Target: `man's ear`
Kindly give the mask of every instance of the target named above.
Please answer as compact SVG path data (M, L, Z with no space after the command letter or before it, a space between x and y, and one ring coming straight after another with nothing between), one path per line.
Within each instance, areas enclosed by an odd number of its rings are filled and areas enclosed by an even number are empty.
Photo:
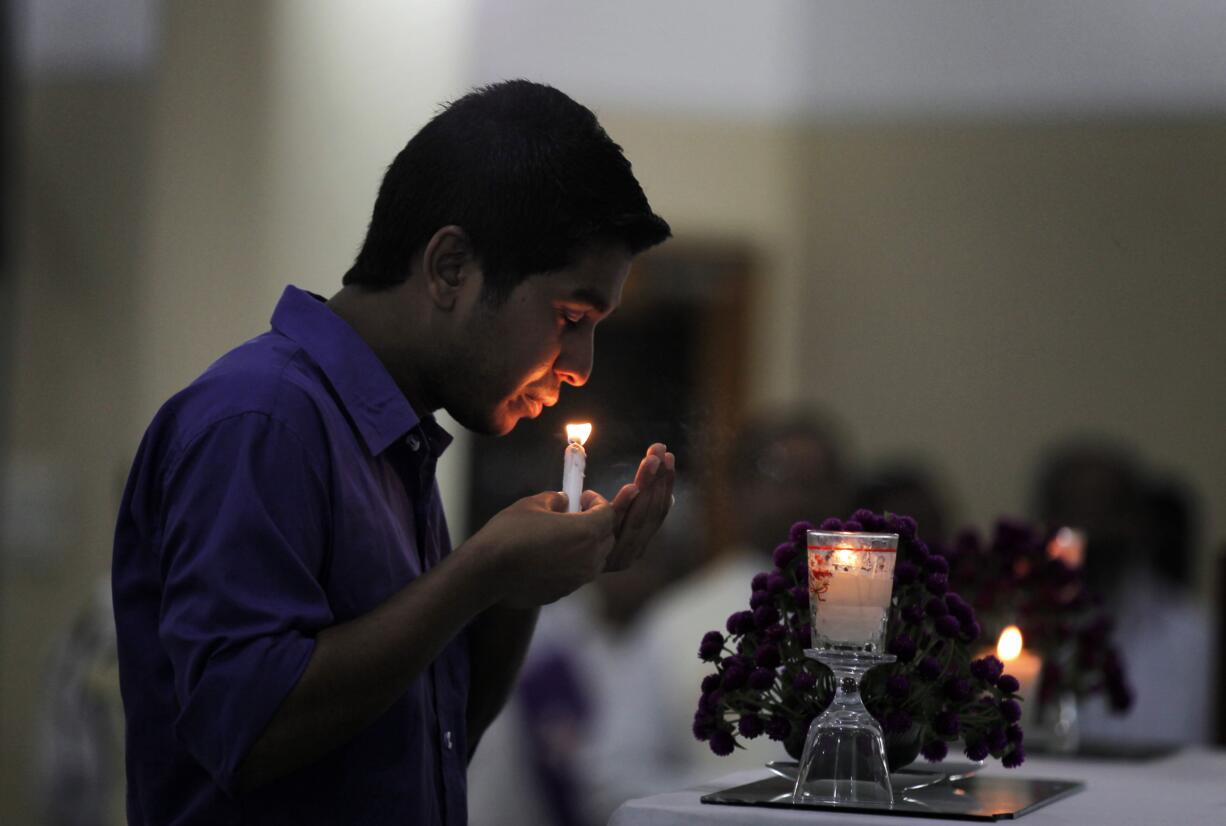
M453 308L461 292L474 273L476 263L468 237L461 227L449 225L438 229L426 245L422 260L423 274L428 293L437 307L448 310Z

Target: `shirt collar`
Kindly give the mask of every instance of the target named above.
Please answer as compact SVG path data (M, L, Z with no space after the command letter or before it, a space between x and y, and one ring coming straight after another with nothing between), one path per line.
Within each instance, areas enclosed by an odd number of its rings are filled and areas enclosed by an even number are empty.
M274 329L297 343L320 368L332 385L371 453L377 456L416 427L421 429L431 453L437 458L451 441L451 436L429 415L419 417L374 352L352 327L328 308L321 297L290 285L286 287L270 321Z

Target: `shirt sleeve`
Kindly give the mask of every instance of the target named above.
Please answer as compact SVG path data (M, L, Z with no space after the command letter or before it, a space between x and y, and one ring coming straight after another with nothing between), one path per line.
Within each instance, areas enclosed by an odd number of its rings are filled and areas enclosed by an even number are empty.
M329 545L329 499L324 478L295 431L262 413L244 413L218 422L193 439L165 476L161 566L164 584L158 634L173 666L175 695L180 709L174 733L228 795L236 795L238 768L301 675L313 651L315 634L334 620L319 577Z

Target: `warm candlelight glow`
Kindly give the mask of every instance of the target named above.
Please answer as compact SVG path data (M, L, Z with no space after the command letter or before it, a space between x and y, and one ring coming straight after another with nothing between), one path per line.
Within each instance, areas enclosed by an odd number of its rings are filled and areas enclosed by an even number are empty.
M592 427L592 423L583 423L579 424L569 424L565 425L568 442L576 442L581 445L585 444L591 433Z
M1080 568L1083 563L1085 539L1081 532L1069 527L1062 527L1050 541L1047 550L1050 558L1062 560L1071 568Z
M831 560L831 564L839 566L850 567L858 565L857 551L851 549L837 549L832 553Z
M1020 656L1023 649L1023 637L1019 627L1012 625L1004 629L1001 633L996 650L998 658L1004 662L1009 663L1015 660Z

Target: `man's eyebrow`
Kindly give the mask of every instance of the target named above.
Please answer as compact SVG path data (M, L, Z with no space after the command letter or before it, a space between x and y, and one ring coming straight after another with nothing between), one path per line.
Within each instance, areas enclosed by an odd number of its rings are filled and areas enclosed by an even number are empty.
M588 288L580 287L570 293L569 300L589 304L600 314L606 314L609 310L609 302L602 294L595 290Z

